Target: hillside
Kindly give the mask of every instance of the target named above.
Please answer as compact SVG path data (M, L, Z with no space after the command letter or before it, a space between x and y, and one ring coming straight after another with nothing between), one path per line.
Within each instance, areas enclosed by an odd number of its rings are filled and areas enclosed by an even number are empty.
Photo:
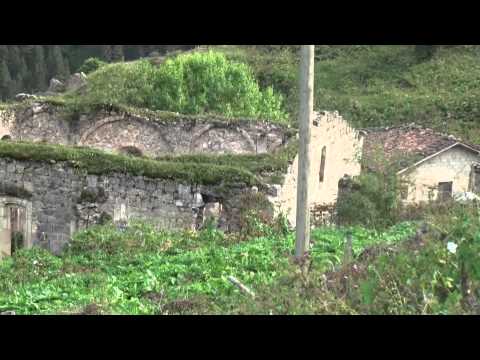
M19 92L37 92L46 90L50 79L54 77L64 79L70 74L78 71L85 60L89 58L97 58L107 62L112 62L126 60L133 60L151 55L165 54L170 51L191 49L195 45L0 45L0 100L11 99Z
M315 94L316 110L338 111L358 127L374 127L413 122L449 132L474 142L480 142L480 134L477 127L480 106L479 102L480 60L478 46L440 46L431 58L419 57L413 45L371 45L333 46L319 45L317 51ZM298 99L297 89L298 55L288 48L275 48L268 51L254 47L224 47L215 48L225 53L232 59L249 63L262 87L271 86L285 97L285 107L291 115L296 113Z
M317 110L337 111L359 127L369 127L386 126L413 122L451 133L472 142L480 142L480 132L477 128L477 120L480 110L479 90L480 76L480 62L478 46L442 46L429 58L419 58L414 45L371 45L333 46L319 45L317 49L315 100ZM233 108L232 114L236 116L241 112L234 109L245 109L249 105L248 115L259 113L272 114L277 118L284 118L283 110L293 126L298 104L298 55L291 46L208 46L212 51L224 53L231 62L247 64L260 90L251 90L251 80L243 81L243 88L224 90L227 84L210 88L206 94L212 98L212 91L224 91L225 97L216 102L228 101L216 109L197 103L188 105L189 112L219 112L228 115L228 107ZM174 91L170 100L161 96L152 103L147 99L153 80L141 69L140 62L134 61L124 65L120 63L109 69L90 74L96 88L91 89L90 102L131 102L124 105L135 105L163 110L181 112L179 106L167 105L181 103L179 89L165 83L175 81L173 76L156 76L155 81L165 80L156 87ZM261 95L255 95L255 91L265 92L264 105L237 102L243 98L237 94L254 94L259 100ZM118 91L109 98L103 95L112 87ZM166 66L155 61L151 60L152 64L160 69ZM184 73L184 82L196 75ZM267 89L273 88L273 95L269 95ZM82 103L81 98L77 97L75 103ZM122 90L123 85L128 83L128 89ZM140 90L132 93L132 88ZM282 112L278 107L280 100ZM260 111L263 106L267 111ZM277 99L277 93L282 99Z

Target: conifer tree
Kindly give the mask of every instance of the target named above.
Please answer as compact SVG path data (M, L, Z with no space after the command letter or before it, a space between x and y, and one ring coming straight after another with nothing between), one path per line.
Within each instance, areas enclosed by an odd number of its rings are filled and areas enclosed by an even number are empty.
M3 60L0 64L0 98L1 100L5 100L9 98L11 94L11 84L12 80L11 77L7 64L5 60Z
M103 60L107 61L111 61L112 59L112 45L100 45L99 48L100 52L100 56Z
M124 56L123 45L114 45L112 46L111 55L111 60L114 61L124 61Z
M67 78L69 74L68 70L67 70L63 56L62 51L59 45L55 45L49 49L47 60L48 78L49 79L56 77L63 80Z
M44 50L42 45L36 45L33 49L33 61L31 71L33 71L32 76L32 89L40 91L44 91L47 86L47 70L45 62Z

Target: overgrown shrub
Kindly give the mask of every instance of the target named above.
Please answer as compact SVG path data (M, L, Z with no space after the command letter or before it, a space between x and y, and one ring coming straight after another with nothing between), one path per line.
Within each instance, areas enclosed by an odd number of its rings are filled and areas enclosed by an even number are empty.
M287 116L282 107L282 97L274 93L272 88L261 89L248 65L228 60L225 55L211 51L207 53L194 53L181 55L167 60L158 67L145 60L128 63L120 63L103 66L90 75L86 94L77 99L79 106L89 104L103 103L108 104L121 104L151 109L177 112L187 114L200 114L205 113L220 114L229 117L247 117L274 120L284 120Z
M356 178L352 179L348 190L339 197L336 210L338 223L344 225L362 225L373 228L383 229L396 223L397 224L400 204L398 196L398 180L395 174L387 174L376 172L371 173L365 173Z
M98 69L107 64L107 63L97 58L88 58L77 71L82 72L88 74L98 70Z

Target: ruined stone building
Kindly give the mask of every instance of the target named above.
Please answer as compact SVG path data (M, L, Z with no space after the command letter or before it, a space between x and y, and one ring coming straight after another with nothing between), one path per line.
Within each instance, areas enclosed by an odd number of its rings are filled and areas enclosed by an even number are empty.
M99 149L107 153L136 155L155 159L167 156L210 154L230 154L260 157L265 154L276 154L295 142L297 132L287 126L266 122L237 119L152 113L141 115L116 111L103 111L80 115L73 120L56 107L45 103L38 103L14 110L0 112L0 138L8 141L0 141L0 253L9 254L17 246L14 234L22 234L23 246L41 245L57 253L68 242L74 232L107 219L120 223L135 219L149 220L164 229L199 228L209 218L214 218L222 229L235 231L240 225L238 221L246 195L258 193L265 197L275 214L284 213L293 227L296 219L296 189L298 157L292 156L280 179L266 176L254 185L249 179L257 175L238 169L235 179L227 183L221 179L225 167L205 166L195 170L217 178L199 182L197 177L190 177L185 169L196 164L188 164L178 172L171 164L152 162L134 164L105 174L88 168L79 168L74 160L57 160L53 158L29 158L5 143L20 147L22 142L59 144L82 149ZM406 156L401 159L398 174L409 178L411 186L402 192L405 201L417 202L462 191L476 190L480 181L477 175L478 148L418 127L364 130L355 130L337 113L316 113L312 129L311 198L312 211L335 204L339 190L339 182L345 175L358 176L365 168L364 163L378 152L389 161L399 152ZM94 154L98 159L92 162L97 171L104 160L106 169L112 159ZM39 143L38 152L44 151Z
M129 174L128 171L104 174L93 174L84 169L77 169L72 161L36 160L11 155L4 152L0 156L0 228L3 233L4 250L10 247L11 234L16 230L24 234L24 246L39 244L58 252L68 241L74 232L97 222L104 216L118 222L133 219L145 219L156 223L163 228L196 228L210 216L215 217L220 226L227 230L236 230L243 195L259 191L270 202L273 213L284 213L295 226L297 158L293 157L280 180L253 186L242 181L234 184L202 184L163 175L159 178ZM109 153L143 155L152 158L176 155L221 154L252 155L273 154L288 146L296 139L296 131L287 126L266 122L168 114L160 116L101 111L82 115L73 121L54 106L41 103L0 114L0 137L17 146L22 142L58 144L77 147L99 149ZM344 174L359 175L360 165L357 159L363 142L360 133L352 128L337 114L317 114L312 131L314 147L312 155L312 205L334 203L337 195L338 181Z

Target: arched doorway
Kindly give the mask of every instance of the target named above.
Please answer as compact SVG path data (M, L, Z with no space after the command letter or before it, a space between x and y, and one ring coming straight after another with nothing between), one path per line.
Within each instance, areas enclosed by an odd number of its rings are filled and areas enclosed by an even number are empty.
M0 259L6 256L10 256L20 249L31 247L31 203L25 200L7 197L2 197L0 200Z

